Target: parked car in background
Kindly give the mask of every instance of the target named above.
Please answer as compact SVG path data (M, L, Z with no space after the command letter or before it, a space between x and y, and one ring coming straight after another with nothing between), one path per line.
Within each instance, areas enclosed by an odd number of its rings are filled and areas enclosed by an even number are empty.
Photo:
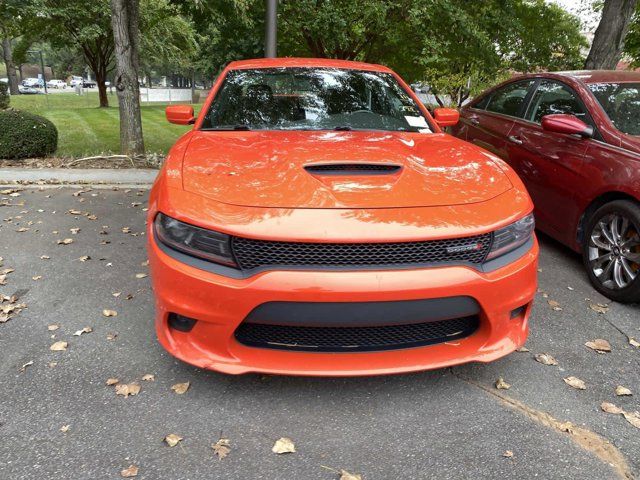
M32 94L37 94L42 93L41 91L33 87L31 87L20 84L18 87L18 90L20 94L27 94L25 95Z
M65 89L67 88L67 84L62 80L56 79L52 79L47 82L47 87L50 88L61 89Z
M85 88L93 88L97 87L97 83L95 81L86 79L83 79L83 81L82 86Z
M41 78L37 78L33 77L31 78L27 78L25 79L21 82L23 86L27 87L40 88L44 87L44 82Z
M640 302L640 72L610 71L576 71L528 75L514 78L484 93L461 110L461 122L453 128L453 134L499 155L512 166L523 180L534 202L537 228L582 254L589 277L596 289L611 299L622 302Z
M334 376L386 374L437 368L473 361L493 361L525 344L532 302L537 288L537 243L534 235L533 204L516 174L500 158L441 131L457 122L456 110L436 108L433 118L401 78L384 66L338 60L279 58L232 62L218 77L196 121L191 105L168 106L166 113L169 122L194 126L172 148L150 194L148 218L148 250L156 303L156 330L159 341L172 355L199 367L237 374L248 372Z
M9 79L5 77L1 78L0 77L0 82L5 83L9 84L7 83L9 83Z

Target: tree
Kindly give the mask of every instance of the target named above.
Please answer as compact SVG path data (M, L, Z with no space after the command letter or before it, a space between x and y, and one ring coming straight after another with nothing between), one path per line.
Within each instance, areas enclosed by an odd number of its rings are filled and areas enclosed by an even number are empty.
M585 69L615 69L621 58L624 48L625 39L632 18L638 4L638 0L605 0L600 22L596 30L591 48L585 63Z
M114 83L117 90L119 105L121 153L128 155L144 154L144 147L140 107L140 96L138 79L139 59L139 0L111 0L113 34L115 46L115 56L117 69Z
M640 67L640 2L636 9L636 11L631 21L627 35L625 39L625 52L632 60L632 66L636 68Z
M18 87L18 83L15 64L13 56L13 40L20 35L23 17L29 5L27 1L7 0L0 1L0 37L2 45L3 57L9 82L9 90L12 96L19 94Z

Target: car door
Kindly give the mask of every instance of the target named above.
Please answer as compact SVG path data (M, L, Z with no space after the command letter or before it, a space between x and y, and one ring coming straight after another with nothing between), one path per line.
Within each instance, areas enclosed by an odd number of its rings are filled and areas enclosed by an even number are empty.
M535 82L532 78L513 82L499 88L492 93L467 107L463 111L461 122L461 128L456 135L492 152L504 159L507 159L507 138L514 123L515 118L522 114L526 98Z
M545 79L540 82L531 97L523 119L516 119L508 137L508 161L523 180L534 202L537 226L543 231L565 243L571 243L575 230L575 220L579 214L578 209L577 190L589 180L584 177L584 159L590 140L576 135L563 134L545 131L541 126L541 118L550 114L573 114L589 125L594 126L593 122L579 96L567 85L559 81Z

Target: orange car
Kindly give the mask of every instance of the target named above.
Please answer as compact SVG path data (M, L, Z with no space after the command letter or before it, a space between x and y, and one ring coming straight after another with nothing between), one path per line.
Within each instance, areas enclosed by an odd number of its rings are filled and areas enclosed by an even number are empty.
M348 61L286 58L232 62L218 78L197 120L189 106L171 106L166 109L169 122L195 126L173 146L151 192L148 222L148 249L156 302L156 327L159 341L174 356L196 366L228 373L263 372L279 374L337 376L387 374L438 368L467 362L496 360L524 344L528 331L528 318L536 288L538 247L534 234L533 205L521 181L505 163L491 153L442 132L441 128L457 123L457 111L436 108L433 119L408 86L394 72L382 66Z

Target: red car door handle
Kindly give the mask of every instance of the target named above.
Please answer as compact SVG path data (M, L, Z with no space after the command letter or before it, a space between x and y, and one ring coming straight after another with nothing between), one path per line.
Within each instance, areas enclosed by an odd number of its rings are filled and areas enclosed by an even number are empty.
M519 137L515 136L510 136L509 135L508 140L518 145L522 145L523 143L523 142Z

